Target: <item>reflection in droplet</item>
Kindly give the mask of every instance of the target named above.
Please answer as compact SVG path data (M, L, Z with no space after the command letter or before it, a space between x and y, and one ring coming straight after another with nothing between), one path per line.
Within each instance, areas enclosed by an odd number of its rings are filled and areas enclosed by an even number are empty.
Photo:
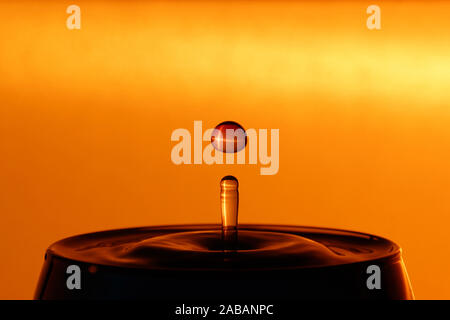
M233 153L238 152L246 146L247 142L247 138L246 133L243 127L237 123L232 121L225 121L216 126L212 133L211 138L211 142L214 148L222 152L229 153Z

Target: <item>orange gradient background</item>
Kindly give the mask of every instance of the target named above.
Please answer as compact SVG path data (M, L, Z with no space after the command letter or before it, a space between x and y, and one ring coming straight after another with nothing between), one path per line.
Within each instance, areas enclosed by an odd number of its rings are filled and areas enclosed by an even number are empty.
M450 3L441 1L165 1L4 1L0 2L0 198L1 228L0 299L32 298L46 248L54 241L71 235L107 229L160 224L220 222L219 181L226 174L234 174L240 181L240 222L322 226L355 230L384 236L400 244L417 299L450 299L450 251L449 246L450 174ZM172 130L179 128L193 129L193 120L203 120L204 130L226 120L238 121L246 128L280 128L280 170L276 176L260 176L260 165L174 165L170 160ZM380 5L382 30L371 31L366 28L366 8L373 3ZM81 7L81 30L66 29L67 6L74 3Z

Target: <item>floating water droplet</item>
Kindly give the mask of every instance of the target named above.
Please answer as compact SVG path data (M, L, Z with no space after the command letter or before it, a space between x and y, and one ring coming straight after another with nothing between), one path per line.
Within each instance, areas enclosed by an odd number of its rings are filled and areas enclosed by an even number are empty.
M237 243L237 232L238 210L239 201L238 184L238 180L233 176L225 176L220 183L221 190L220 195L221 202L222 220L222 234L223 238L224 250L235 250Z
M214 148L222 152L229 153L233 153L237 152L241 150L246 146L247 142L247 138L246 133L243 127L239 124L235 122L231 121L226 121L217 125L213 131L211 138L211 142Z

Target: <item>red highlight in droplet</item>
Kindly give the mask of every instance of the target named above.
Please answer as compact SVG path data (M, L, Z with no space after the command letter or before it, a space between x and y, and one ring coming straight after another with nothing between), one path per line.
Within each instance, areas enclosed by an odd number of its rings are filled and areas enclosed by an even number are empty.
M235 122L231 121L226 121L217 125L214 129L211 136L211 142L214 148L219 151L227 153L234 153L244 149L247 143L247 136L244 128L239 124Z

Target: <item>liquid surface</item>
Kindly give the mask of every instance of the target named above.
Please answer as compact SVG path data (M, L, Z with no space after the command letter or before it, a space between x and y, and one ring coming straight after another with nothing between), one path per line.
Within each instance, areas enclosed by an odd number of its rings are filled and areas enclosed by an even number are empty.
M215 225L199 225L195 226L174 226L125 229L87 234L64 239L52 245L49 249L53 254L66 258L93 264L148 269L193 269L197 270L250 269L255 270L293 268L310 268L330 266L373 260L398 254L400 247L388 240L364 234L328 229L254 225L244 225L239 227L239 236L234 251L224 251L221 226Z

